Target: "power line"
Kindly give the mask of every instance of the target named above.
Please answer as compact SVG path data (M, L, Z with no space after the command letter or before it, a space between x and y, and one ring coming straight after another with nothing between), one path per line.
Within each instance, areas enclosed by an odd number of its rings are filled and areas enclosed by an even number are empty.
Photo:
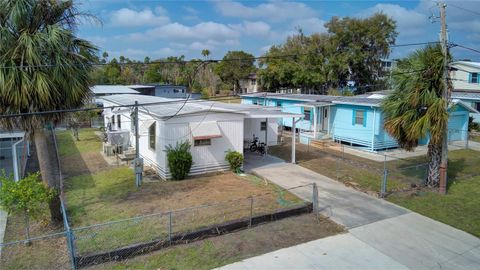
M151 61L147 63L141 62L130 62L122 63L118 62L118 65L123 66L134 66L139 65L146 66L156 64L176 64L199 63L215 63L222 62L245 61L253 61L265 59L275 59L292 58L296 58L300 56L307 56L312 55L312 53L297 53L295 54L290 54L271 56L263 55L265 56L258 56L242 58L222 59L210 59L206 60L196 59L186 60L170 61L159 60L155 61ZM86 66L85 64L72 65L56 64L46 64L42 65L20 65L0 66L0 69L13 69L18 68L22 69L31 68L52 68L56 67L77 66L77 67ZM419 42L421 43L416 43L398 44L390 45L390 48L425 45L435 44L439 42ZM95 63L90 65L95 67L102 66L107 66L112 63ZM322 52L317 52L313 54L320 54Z
M454 47L458 47L472 51L478 53L480 53L480 50L479 50L472 48L462 45L454 43L452 43L450 44Z
M480 12L478 12L468 9L455 5L451 3L448 3L448 5L462 10L465 11L478 15L480 15Z

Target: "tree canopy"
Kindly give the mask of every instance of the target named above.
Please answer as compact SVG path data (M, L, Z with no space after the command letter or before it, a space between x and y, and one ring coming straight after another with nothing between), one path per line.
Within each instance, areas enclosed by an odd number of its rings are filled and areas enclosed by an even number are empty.
M395 29L395 22L384 14L376 14L368 18L360 19L347 17L341 18L335 17L325 24L328 33L322 34L315 33L307 37L300 29L298 34L288 37L286 43L276 46L272 46L265 56L270 57L260 61L260 74L262 86L267 89L273 89L281 87L293 87L314 89L321 93L326 93L329 88L334 87L345 86L348 81L354 81L359 85L370 85L378 82L382 75L381 59L386 58L389 54L389 46L394 44L397 33Z
M255 60L253 55L242 51L230 51L223 57L222 61L215 66L215 72L221 79L225 83L233 86L234 91L240 88L239 83L240 80L245 78L256 69L254 64Z

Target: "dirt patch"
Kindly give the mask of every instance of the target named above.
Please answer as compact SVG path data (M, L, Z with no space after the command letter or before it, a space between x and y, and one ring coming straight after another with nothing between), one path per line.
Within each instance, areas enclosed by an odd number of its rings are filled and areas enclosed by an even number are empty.
M203 240L186 245L178 246L120 262L103 264L88 269L210 269L280 249L292 246L344 232L344 229L327 218L310 214L286 219L279 221L258 226L250 229Z
M101 153L95 152L87 152L85 153L77 154L65 156L61 157L62 172L63 172L65 178L84 174L89 173L95 173L112 167L107 164Z

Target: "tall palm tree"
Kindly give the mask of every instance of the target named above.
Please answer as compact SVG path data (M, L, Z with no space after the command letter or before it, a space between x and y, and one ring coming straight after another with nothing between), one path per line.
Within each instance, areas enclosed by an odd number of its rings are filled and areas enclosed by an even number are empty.
M428 149L429 169L427 185L436 187L439 183L439 179L443 132L448 124L448 113L445 109L447 101L441 97L444 87L442 80L444 58L440 45L431 45L413 52L406 58L398 62L397 68L393 72L392 78L393 92L382 104L385 117L384 127L391 136L396 139L401 147L409 151L413 150L418 144L420 139L429 137Z
M79 17L83 15L77 11L72 1L32 0L0 0L0 114L14 114L68 109L80 107L89 97L89 74L97 51L96 47L87 41L76 37L75 32ZM34 140L38 157L42 180L49 186L58 190L60 185L56 171L58 170L51 148L51 144L44 129L45 125L59 121L65 115L58 113L41 115L25 115L18 118L0 118L0 124L5 128L11 129L18 128L25 130L30 138ZM61 220L59 196L50 203L50 209L52 220L57 221Z
M203 49L201 53L205 60L208 59L209 56L211 52L209 52L211 51L207 49Z

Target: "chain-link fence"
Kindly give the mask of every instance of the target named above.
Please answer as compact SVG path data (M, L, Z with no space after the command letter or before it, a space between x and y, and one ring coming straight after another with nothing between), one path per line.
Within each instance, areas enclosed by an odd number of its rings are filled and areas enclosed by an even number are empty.
M175 210L87 226L72 229L75 249L76 263L78 267L102 263L107 261L124 259L172 245L186 243L204 238L247 228L258 224L312 211L312 204L299 199L290 193L296 189L303 188L311 188L314 195L312 184L287 190L279 188L276 192L276 200L272 202L271 193L267 194Z
M314 141L312 140L305 144L296 144L296 161L299 165L341 182L356 189L378 196L383 196L387 194L399 191L407 190L424 184L428 167L428 162L426 158L426 153L419 153L410 157L406 158L404 153L396 151L372 152L362 148L343 144L331 141ZM291 148L290 139L286 139L282 144L275 146L269 147L269 153L289 161L291 160Z
M314 207L312 203L306 202L293 195L298 189L311 190L312 200L316 206L318 199L318 192L315 185L310 184L284 189L276 186L275 190L254 196L157 213L75 228L70 227L62 199L63 227L54 228L57 232L43 236L32 235L21 240L12 241L0 244L1 249L0 258L0 269L58 269L79 268L115 260L120 260L143 254L169 246L186 243L205 238L248 228L263 223L301 214L312 212ZM22 230L26 227L18 219L17 230ZM15 235L21 235L20 231Z
M23 240L5 243L1 244L0 261L0 270L15 269L71 269L71 258L67 246L67 238L65 232L62 232L39 237L33 237L27 240Z

